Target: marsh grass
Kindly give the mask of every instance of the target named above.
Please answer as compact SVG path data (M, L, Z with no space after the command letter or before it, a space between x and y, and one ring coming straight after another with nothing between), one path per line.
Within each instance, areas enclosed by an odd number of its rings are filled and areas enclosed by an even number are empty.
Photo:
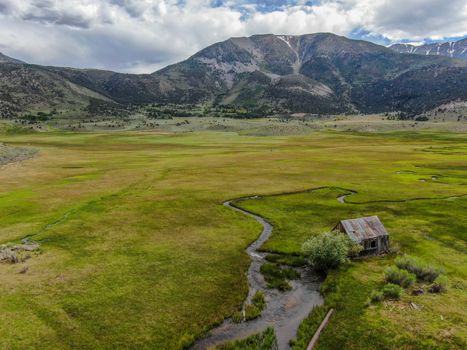
M269 262L282 265L286 265L294 267L302 267L306 265L307 261L305 257L300 255L280 254L269 254L267 255L266 255L265 259Z
M416 269L408 268L407 274L402 272L404 278L398 278L401 284L408 285L414 281L410 274L420 271L417 276L420 283L431 280L443 270L456 280L465 281L467 274L463 240L459 233L467 227L463 211L467 210L467 198L431 199L408 201L391 201L395 199L433 197L427 194L417 195L418 187L411 180L406 183L414 188L401 193L400 188L392 187L392 193L375 195L374 199L381 202L373 202L362 193L347 199L348 204L343 205L335 200L343 191L338 188L324 188L308 192L268 197L241 203L242 207L260 214L274 224L275 230L265 249L281 253L292 253L300 251L300 244L306 240L312 232L322 232L330 229L341 219L372 215L379 215L389 232L392 246L398 246L401 251L417 257L416 261L436 261L439 267L428 264L416 264ZM448 293L438 294L435 299L427 294L417 296L416 304L424 306L424 312L407 312L384 303L368 308L368 299L400 298L402 302L409 302L412 297L398 286L386 286L385 297L383 279L385 269L399 261L394 253L384 257L369 258L345 264L338 269L330 272L321 288L325 298L325 309L333 307L336 311L332 320L319 340L318 349L334 349L339 347L365 349L425 348L430 349L463 349L466 344L466 335L458 323L445 320L443 325L436 321L436 314L450 315L454 319L467 317L456 305L463 300L462 289L450 288ZM456 156L437 161L447 163L445 171L459 172L459 161L455 162ZM307 332L301 331L298 339L304 344L311 339L312 327ZM449 338L441 338L437 335L447 326L446 321L453 332ZM448 189L445 185L438 185L438 197L445 198L450 196L443 195ZM305 323L316 324L320 320L312 313ZM453 186L448 190L454 192L462 188ZM417 332L406 332L409 327ZM432 185L421 185L426 189ZM382 190L375 187L371 191ZM424 167L430 166L424 161Z
M314 308L305 320L301 323L297 332L296 339L290 340L291 350L303 350L307 349L308 344L326 315L329 309L323 306L319 306Z
M249 321L257 318L261 316L261 312L262 310L256 306L252 304L251 305L247 305L245 308L245 321Z
M434 262L446 271L450 280L448 292L415 297L423 312L410 312L382 304L369 308L365 304L373 289L381 288L383 270L394 263L394 256L371 258L341 266L337 271L331 271L324 283L325 307L334 307L336 311L317 349L464 349L467 335L461 321L467 317L464 310L466 270L465 241L467 198L397 202L402 199L450 197L465 194L466 163L465 156L466 134L431 132L405 132L371 133L316 132L310 135L271 137L244 136L233 133L89 133L43 132L31 134L0 135L0 140L10 146L31 147L40 150L33 158L0 168L0 243L18 241L28 235L41 242L41 253L28 260L29 273L19 274L17 265L0 264L0 330L2 346L8 349L107 349L111 347L175 350L187 347L198 337L230 315L242 304L248 289L245 273L251 261L244 249L258 237L262 227L255 221L220 205L225 200L254 194L265 195L331 186L318 191L271 197L240 203L245 207L264 216L275 226L272 236L260 249L275 253L298 255L303 242L314 232L328 231L341 219L378 214L391 235L391 242L398 244L402 252ZM442 175L448 182L421 182L414 176L395 173L401 170ZM345 205L336 201L337 196L347 193L344 188L358 191ZM426 152L427 147L449 147L449 152ZM409 301L410 295L402 294L401 303ZM361 204L373 200L394 201Z
M211 350L277 350L277 342L274 329L270 327L265 330L265 331L242 340L237 340L221 345L215 347Z
M266 302L265 298L264 293L260 291L256 291L256 292L252 298L252 301L251 305L247 305L245 309L245 321L247 321L260 317L262 312L265 308L266 306Z
M256 291L252 299L252 304L262 311L265 308L266 304L266 300L263 292L261 291Z
M239 323L245 321L249 321L254 319L260 317L262 312L266 306L266 301L264 295L264 293L260 291L256 291L256 292L252 298L251 303L245 306L244 310L237 311L233 314L231 318L234 323Z
M232 314L231 318L232 322L236 323L240 323L244 321L245 321L245 316L243 310L239 310L241 311L236 311Z
M275 289L282 291L286 291L292 288L288 281L300 278L300 273L292 269L293 268L282 267L278 265L270 263L265 263L261 266L260 271L264 278L267 284L268 288Z

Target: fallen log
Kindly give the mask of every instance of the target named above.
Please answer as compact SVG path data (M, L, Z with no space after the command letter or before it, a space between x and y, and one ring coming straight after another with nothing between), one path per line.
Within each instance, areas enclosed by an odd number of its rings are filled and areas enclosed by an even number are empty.
M332 309L330 309L321 323L310 342L307 348L307 350L313 350L316 345L321 334L327 325L332 314L334 310Z

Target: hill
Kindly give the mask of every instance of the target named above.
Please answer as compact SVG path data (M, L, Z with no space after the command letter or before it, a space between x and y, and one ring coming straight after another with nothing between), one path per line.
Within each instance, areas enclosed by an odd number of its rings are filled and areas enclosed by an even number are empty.
M88 106L91 99L109 100L104 96L100 95L98 92L91 90L80 84L76 84L51 70L46 67L39 66L20 63L9 63L0 63L0 117L7 118L21 112L26 112L46 110L52 110L57 108L64 109L79 109Z

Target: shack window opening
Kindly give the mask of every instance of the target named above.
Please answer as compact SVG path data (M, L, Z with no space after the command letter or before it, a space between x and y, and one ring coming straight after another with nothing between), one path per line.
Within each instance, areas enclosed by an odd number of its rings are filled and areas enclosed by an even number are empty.
M372 248L376 248L376 241L371 241L370 246Z

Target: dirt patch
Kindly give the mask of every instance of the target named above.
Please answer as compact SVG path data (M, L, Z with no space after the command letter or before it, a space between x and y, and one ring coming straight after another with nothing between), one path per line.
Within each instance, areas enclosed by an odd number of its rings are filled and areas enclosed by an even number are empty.
M12 243L0 245L0 261L14 264L17 263L23 262L29 258L30 258L30 252L39 251L40 246L37 242L33 242L28 240L23 240L21 244L10 244Z
M0 167L9 163L21 161L31 158L37 153L37 150L32 148L17 147L13 147L5 145L0 143Z

